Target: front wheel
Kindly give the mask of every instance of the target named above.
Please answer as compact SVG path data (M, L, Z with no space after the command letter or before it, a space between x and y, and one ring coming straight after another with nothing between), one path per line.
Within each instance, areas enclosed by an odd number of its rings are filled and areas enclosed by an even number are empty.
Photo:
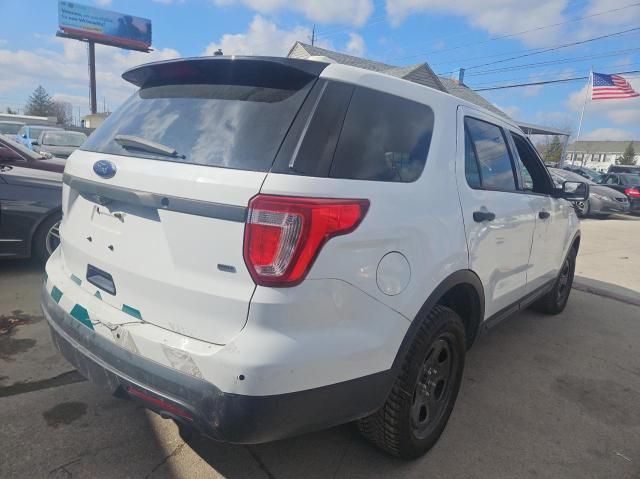
M437 305L422 322L388 398L380 410L358 422L358 427L363 436L378 447L391 454L406 459L414 459L426 453L437 441L445 427L455 403L461 382L466 351L464 326L460 317L452 309Z
M575 207L578 217L583 218L584 218L589 214L590 210L590 204L588 200L584 200L586 201L580 201L575 203Z

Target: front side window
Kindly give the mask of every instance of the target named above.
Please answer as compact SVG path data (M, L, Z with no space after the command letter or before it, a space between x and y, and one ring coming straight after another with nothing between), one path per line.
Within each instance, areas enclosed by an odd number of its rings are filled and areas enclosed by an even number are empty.
M546 194L550 193L550 186L547 173L544 166L530 143L523 137L517 134L511 133L512 138L516 149L516 156L520 169L522 182L521 189L537 193Z
M428 106L406 99L366 88L356 87L352 95L337 145L329 175L334 178L403 182L415 181L420 175L424 167L433 132L434 116L433 111Z
M482 184L482 188L491 190L508 191L516 191L515 175L502 129L495 125L473 118L465 118L465 125L474 147L477 158Z
M608 184L618 184L618 178L615 176L610 176L606 179L605 183Z

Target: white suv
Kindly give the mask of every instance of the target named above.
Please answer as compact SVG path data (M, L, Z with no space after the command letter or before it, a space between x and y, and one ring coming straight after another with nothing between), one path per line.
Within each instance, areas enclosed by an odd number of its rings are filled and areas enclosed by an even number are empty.
M445 427L461 383L465 353L481 330L532 303L549 314L563 311L569 295L580 238L576 214L568 200L584 200L588 186L569 182L557 190L531 144L514 124L447 94L397 78L337 64L277 58L210 57L154 63L132 69L122 76L140 88L67 161L64 177L61 244L48 263L42 305L58 349L86 377L214 439L236 443L264 442L358 419L362 434L386 451L408 459L428 451Z

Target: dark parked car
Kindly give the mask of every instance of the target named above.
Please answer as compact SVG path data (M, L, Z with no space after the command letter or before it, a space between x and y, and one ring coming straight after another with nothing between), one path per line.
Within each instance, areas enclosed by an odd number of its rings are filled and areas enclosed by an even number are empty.
M574 172L553 168L548 168L556 185L561 188L563 181L583 181L590 185L589 197L587 201L574 203L577 214L581 217L601 215L608 215L614 213L625 213L629 211L630 206L628 198L622 193L608 187L597 184Z
M598 172L598 171L587 168L580 166L569 165L565 165L562 169L576 173L581 176L590 180L597 183L602 176L602 173Z
M65 163L63 160L31 151L13 140L0 136L0 258L10 257L17 258L36 256L45 261L59 243L58 227L62 216L61 205L62 175Z
M65 159L83 143L87 139L87 135L81 132L69 131L46 130L39 136L38 145L33 149L42 153L49 153L54 156Z
M630 201L630 212L640 212L640 174L616 173L606 173L599 183L607 186L625 194Z
M640 175L640 165L611 165L606 173L624 173L631 174Z

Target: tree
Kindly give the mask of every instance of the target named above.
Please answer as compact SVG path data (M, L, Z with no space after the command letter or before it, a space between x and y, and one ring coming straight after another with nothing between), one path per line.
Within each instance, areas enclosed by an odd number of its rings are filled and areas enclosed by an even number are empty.
M53 100L52 107L50 115L57 117L57 123L66 126L71 125L72 121L72 106L69 102Z
M555 135L552 139L550 144L546 147L543 156L545 162L548 163L558 164L560 162L563 150L563 146L560 140L559 136Z
M14 110L9 107L6 108L6 113L9 114L18 114L18 111L16 110Z
M51 97L48 93L42 86L38 86L30 96L25 107L25 115L44 116L53 116L53 101Z
M627 146L621 158L619 158L619 164L624 165L635 165L635 152L632 141Z

